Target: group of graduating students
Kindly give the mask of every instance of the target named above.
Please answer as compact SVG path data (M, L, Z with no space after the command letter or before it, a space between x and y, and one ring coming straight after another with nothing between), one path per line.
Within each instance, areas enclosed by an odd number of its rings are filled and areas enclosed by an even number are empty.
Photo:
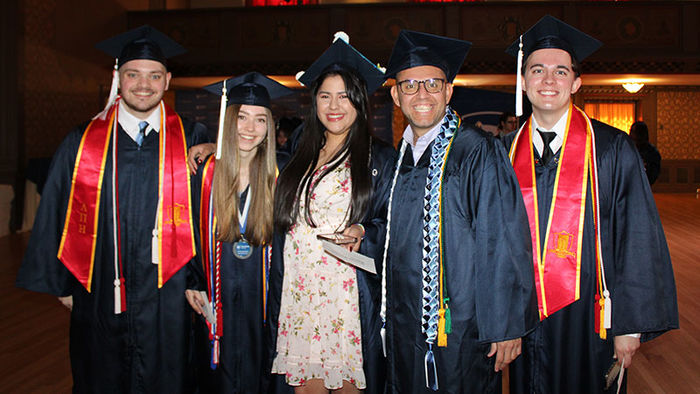
M678 326L675 286L665 238L638 154L624 133L589 118L570 101L580 86L579 62L601 45L597 40L548 15L520 37L508 51L518 57L518 81L533 105L533 115L518 131L499 141L477 127L465 125L449 106L454 80L471 45L465 41L405 30L400 32L385 71L379 68L343 39L338 39L297 79L310 90L311 106L291 157L276 154L270 101L292 91L259 73L250 73L206 87L221 97L221 115L215 152L198 163L194 177L187 171L187 148L207 141L203 129L181 119L161 101L170 79L165 59L182 49L153 28L140 28L115 39L119 93L101 114L69 135L55 156L17 285L53 294L72 309L70 350L75 392L378 393L478 393L501 392L501 372L511 361L511 392L552 393L613 392L618 388L605 380L611 364L627 368L640 343ZM396 150L370 136L368 96L390 77L396 79L390 95L409 123ZM326 253L317 235L336 233L351 241L344 246L374 259L376 275ZM624 372L617 378L624 391Z

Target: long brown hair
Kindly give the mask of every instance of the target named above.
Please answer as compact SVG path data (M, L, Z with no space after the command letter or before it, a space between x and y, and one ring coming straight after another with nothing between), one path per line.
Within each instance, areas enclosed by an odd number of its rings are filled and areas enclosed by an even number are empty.
M237 122L241 104L233 104L226 109L224 124L225 134L222 143L222 152L221 159L217 160L213 180L213 201L217 222L218 240L225 242L232 242L241 238L238 214L240 199L238 194L239 184L240 155L238 153L238 137ZM265 107L267 119L267 132L265 137L258 147L256 152L250 164L249 182L250 186L248 197L251 201L245 233L246 240L256 246L271 243L273 228L273 202L276 173L275 130L271 111Z

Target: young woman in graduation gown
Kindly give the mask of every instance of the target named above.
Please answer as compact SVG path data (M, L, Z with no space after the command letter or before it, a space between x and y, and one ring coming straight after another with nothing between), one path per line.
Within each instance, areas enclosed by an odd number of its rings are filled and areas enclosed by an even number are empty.
M195 353L199 392L242 393L260 393L267 376L263 372L267 358L263 341L266 315L265 307L272 227L273 195L278 166L275 150L275 128L270 108L270 100L293 91L258 73L249 73L205 88L229 98L222 100L222 114L228 102L217 145L218 151L199 166L192 188L198 234L198 256L192 265L198 279L186 292L188 301L198 314L195 331L197 348ZM224 83L226 95L221 94Z
M382 232L388 181L395 156L395 150L371 137L368 124L368 91L372 92L382 83L383 74L344 40L337 41L298 79L311 88L311 112L304 126L296 152L279 178L275 198L275 236L270 277L269 322L273 383L292 386L297 393L360 392L381 393L384 387L384 361L381 348L379 308L381 280L378 276L343 262L324 252L317 234L342 233L357 239L346 247L381 261Z

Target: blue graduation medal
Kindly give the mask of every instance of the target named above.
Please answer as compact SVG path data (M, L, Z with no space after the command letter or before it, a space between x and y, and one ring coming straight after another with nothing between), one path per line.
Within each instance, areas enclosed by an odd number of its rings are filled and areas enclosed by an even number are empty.
M245 232L248 214L250 206L250 200L251 190L249 186L248 192L244 206L243 212L239 211L239 226L241 235L241 239L233 243L232 251L235 257L239 259L245 259L249 258L252 254L252 245L248 243L244 236Z

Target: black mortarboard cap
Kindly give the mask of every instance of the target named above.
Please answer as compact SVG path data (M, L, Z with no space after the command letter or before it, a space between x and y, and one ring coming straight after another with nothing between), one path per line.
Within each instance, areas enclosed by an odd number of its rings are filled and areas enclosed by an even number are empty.
M407 30L402 30L399 34L391 54L387 68L386 77L395 78L397 73L406 69L421 66L434 66L443 70L448 82L452 82L458 73L472 44L468 41Z
M294 91L258 72L250 72L243 75L215 83L203 88L207 91L221 96L223 84L226 83L228 105L237 104L242 104L262 106L270 108L270 100L287 95L292 94Z
M603 43L589 35L550 15L546 15L522 35L523 51L523 58L526 59L533 52L539 49L553 48L565 50L576 60L580 62L601 47ZM517 57L519 48L520 38L509 46L506 52L512 56Z
M372 94L376 89L382 85L385 79L383 72L363 55L352 46L346 42L347 36L342 33L336 33L336 39L328 49L308 67L302 75L298 77L299 82L309 87L322 73L332 69L339 69L343 68L352 70L365 80L367 87L368 94Z
M168 36L148 25L145 25L105 40L97 44L96 47L106 53L113 57L118 58L118 68L130 60L144 59L157 61L167 66L166 59L187 52L182 46Z

